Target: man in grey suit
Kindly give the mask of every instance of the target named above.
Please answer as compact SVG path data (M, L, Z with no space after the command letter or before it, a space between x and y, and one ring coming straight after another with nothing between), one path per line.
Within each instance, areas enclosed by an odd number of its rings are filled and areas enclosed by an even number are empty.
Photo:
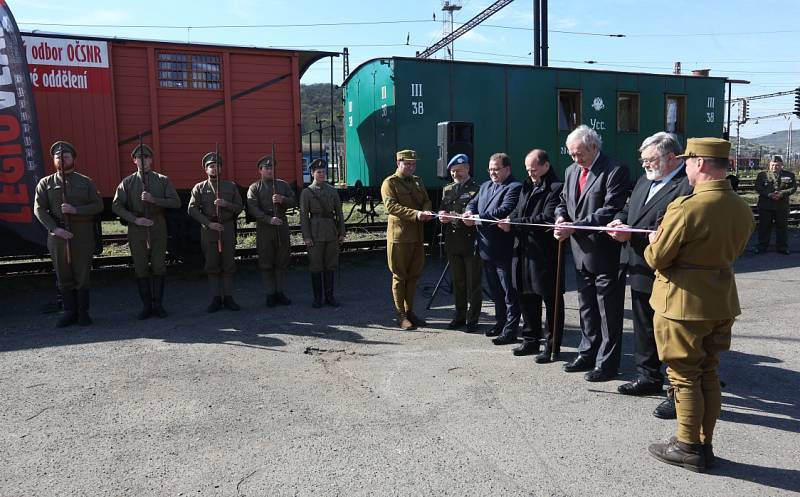
M678 197L691 194L692 188L687 179L683 160L676 157L683 153L683 148L674 134L659 132L645 139L640 148L640 162L645 172L636 183L628 203L607 226L612 227L631 227L656 230L669 204ZM660 393L665 380L655 342L653 323L654 312L649 303L655 275L644 259L644 250L650 244L646 233L611 232L608 236L621 243L626 242L627 265L632 305L635 351L634 356L637 372L637 379L618 387L619 393L626 395L644 395ZM658 407L654 414L658 417L672 417L667 413L675 411L669 399L666 405Z
M485 335L493 338L494 345L503 345L516 342L521 310L519 305L517 292L512 280L512 262L514 243L514 234L501 230L496 223L483 223L477 227L477 243L478 253L484 262L484 270L495 306L496 325ZM466 207L463 215L465 225L470 226L476 224L471 218L475 215L483 219L505 219L515 209L523 185L512 176L510 157L503 153L496 153L490 157L488 169L490 180L482 184L478 193Z
M624 297L624 273L620 272L620 244L601 231L577 230L572 226L606 226L625 205L628 193L629 177L626 166L602 153L600 136L591 128L581 125L568 135L566 145L570 155L575 162L567 168L560 203L555 212L557 226L553 235L560 241L570 238L578 289L582 338L578 349L579 357L564 366L566 372L588 371L584 378L590 382L608 381L617 375L621 357L621 344Z

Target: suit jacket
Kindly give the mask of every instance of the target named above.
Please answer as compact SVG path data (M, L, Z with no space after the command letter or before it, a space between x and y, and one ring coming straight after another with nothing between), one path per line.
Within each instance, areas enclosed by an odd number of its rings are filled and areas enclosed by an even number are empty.
M517 205L522 186L513 176L509 175L504 182L493 188L495 184L490 180L482 184L478 193L467 206L465 211L470 211L485 219L502 219L509 216ZM491 260L497 263L510 263L513 255L514 233L506 233L497 227L495 223L483 223L477 227L477 235L476 240L478 252L481 258L485 260Z
M655 230L666 211L668 205L678 197L691 194L692 188L688 181L684 165L680 170L657 192L649 202L645 203L652 183L645 175L641 176L634 187L628 203L615 217L631 227ZM632 233L630 241L626 243L627 258L629 278L628 282L633 290L646 293L651 293L655 275L653 270L644 259L644 250L649 244L648 235L644 233Z
M747 203L733 191L727 179L703 182L695 186L693 194L679 198L670 204L659 228L656 241L646 247L644 254L647 263L657 271L649 303L656 313L673 320L720 320L733 318L741 313L732 265L745 248L755 225L751 210Z
M517 240L514 255L514 286L522 293L533 293L544 296L552 296L555 292L555 281L557 273L557 259L558 241L552 236L552 232L541 228L511 225ZM511 216L511 222L532 223L553 223L555 219L554 213L559 202L563 186L551 168L538 187L529 179L524 182L518 204ZM562 270L560 290L564 294L564 272Z
M559 204L555 212L556 218L561 217L577 226L606 226L624 206L628 195L629 177L627 166L601 152L588 174L583 194L578 195L578 182L582 167L575 163L568 167L565 174L565 185L562 191ZM613 240L604 232L578 230L570 237L573 256L577 268L586 270L595 274L616 274L619 268L621 244Z

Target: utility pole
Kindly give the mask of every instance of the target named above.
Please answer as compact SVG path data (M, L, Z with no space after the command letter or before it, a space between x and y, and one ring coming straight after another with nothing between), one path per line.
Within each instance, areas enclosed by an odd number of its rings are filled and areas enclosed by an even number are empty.
M454 12L462 9L461 5L455 2L452 3L447 0L443 0L442 6L441 10L447 14L445 14L443 38L454 32ZM450 40L449 47L445 59L454 60L454 40ZM448 16L449 18L449 30L448 27Z

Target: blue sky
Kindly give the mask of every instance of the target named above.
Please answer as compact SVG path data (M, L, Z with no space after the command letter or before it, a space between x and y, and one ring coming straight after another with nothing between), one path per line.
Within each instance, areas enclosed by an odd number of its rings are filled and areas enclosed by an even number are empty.
M710 68L712 75L752 81L750 85L734 85L734 97L766 94L800 88L800 2L795 0L748 2L741 0L672 0L664 2L625 0L558 0L549 2L550 65L640 72L671 73L674 62L681 61L684 73L697 68ZM21 29L79 34L271 47L291 47L337 51L349 46L351 71L363 61L379 56L413 56L443 36L441 0L369 1L341 0L335 2L300 0L169 1L105 2L81 0L8 0ZM455 43L455 57L462 60L526 64L532 63L532 0L517 0ZM794 110L793 95L752 101L749 116L753 117ZM742 137L759 136L789 127L787 118L751 121L742 126ZM491 4L491 0L450 0L463 6L455 15L456 27ZM327 82L331 79L329 59L318 62L306 74L302 83ZM341 59L334 59L334 84L342 82ZM334 26L297 26L322 23L339 24ZM800 121L792 116L794 129L800 129ZM626 34L624 38L614 38L607 34Z

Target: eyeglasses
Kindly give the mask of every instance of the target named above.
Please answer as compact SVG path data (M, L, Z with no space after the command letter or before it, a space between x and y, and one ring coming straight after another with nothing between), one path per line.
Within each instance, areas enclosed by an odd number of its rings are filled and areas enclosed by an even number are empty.
M646 164L656 164L660 161L660 157L655 157L657 158L642 158L638 159L638 162L643 165Z

